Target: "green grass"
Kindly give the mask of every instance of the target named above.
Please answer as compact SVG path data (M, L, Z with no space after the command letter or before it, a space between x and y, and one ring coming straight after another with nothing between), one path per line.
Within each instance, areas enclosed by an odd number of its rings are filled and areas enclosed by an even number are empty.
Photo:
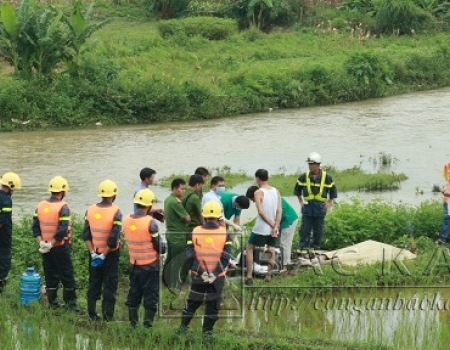
M356 191L379 191L394 190L399 188L401 182L406 180L407 176L402 173L368 173L362 170L358 167L342 170L338 170L328 166L327 170L333 178L339 192ZM245 183L254 180L253 176L240 171L234 171L228 166L209 169L211 176L219 175L225 178L227 187L231 188L239 184ZM270 184L278 189L283 196L289 196L293 195L293 190L298 178L299 174L286 174L274 174L270 176ZM180 177L188 180L190 175L186 174L173 174L169 176L162 178L157 181L158 186L170 187L171 181L175 178ZM209 184L204 184L207 189Z

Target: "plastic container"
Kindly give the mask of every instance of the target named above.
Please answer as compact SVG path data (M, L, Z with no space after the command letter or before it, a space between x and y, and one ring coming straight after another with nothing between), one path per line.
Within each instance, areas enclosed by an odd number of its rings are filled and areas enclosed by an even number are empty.
M20 281L20 301L22 305L27 305L33 302L40 300L41 293L40 286L41 282L41 278L39 274L35 272L34 267L28 267L26 271L22 275Z

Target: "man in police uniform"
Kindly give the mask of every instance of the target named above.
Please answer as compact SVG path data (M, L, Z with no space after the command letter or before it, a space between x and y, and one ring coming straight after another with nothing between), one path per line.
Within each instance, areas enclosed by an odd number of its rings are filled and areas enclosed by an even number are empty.
M12 203L11 196L14 190L21 188L21 179L17 174L10 172L6 172L0 179L0 293L1 295L6 285L6 278L11 268L12 254Z
M316 250L320 249L323 231L324 221L327 211L331 206L335 198L337 198L337 190L331 176L320 168L321 160L321 155L313 151L309 156L307 160L309 168L307 172L300 175L294 189L294 195L298 197L301 210L302 218L301 226L299 230L300 237L299 248L298 252L302 258L314 258ZM312 246L310 243L311 230L313 230L313 239Z
M32 225L32 229L33 235L39 243L39 250L42 254L47 296L50 307L56 307L61 306L57 299L57 292L60 281L63 286L63 299L67 308L76 312L80 312L77 302L75 277L71 255L70 211L68 205L63 199L69 188L68 182L62 176L56 176L49 181L48 190L51 194L50 198L39 203L34 215Z
M219 219L223 216L221 204L216 201L209 201L202 207L202 213L204 220L203 225L195 227L187 243L186 256L192 261L191 265L192 279L191 288L185 308L182 313L181 325L177 333L184 333L191 321L197 309L205 302L206 304L205 313L203 321L203 335L211 335L213 330L214 325L217 320L220 307L222 290L224 286L226 270L230 259L232 241L225 228L219 224Z
M117 185L112 180L105 180L98 185L97 196L103 199L100 203L91 205L86 212L83 234L83 239L90 255L89 280L89 284L87 295L88 314L91 321L97 321L101 319L96 312L96 303L102 296L102 313L104 321L111 321L113 318L116 300L116 295L118 286L119 266L120 233L122 229L122 214L118 206L113 204L118 193Z

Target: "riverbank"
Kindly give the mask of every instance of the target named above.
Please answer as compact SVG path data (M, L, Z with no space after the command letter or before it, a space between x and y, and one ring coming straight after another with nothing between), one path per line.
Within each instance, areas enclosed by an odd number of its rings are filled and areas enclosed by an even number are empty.
M116 19L94 35L98 42L91 51L87 52L78 76L74 77L62 71L49 78L35 78L31 81L19 79L5 68L0 76L0 131L31 130L45 128L76 128L99 124L123 125L162 122L178 120L200 120L256 112L269 112L279 108L301 108L401 94L411 91L427 90L450 85L450 51L448 47L449 33L419 33L409 36L385 36L371 37L362 41L346 32L331 33L302 27L265 34L249 30L231 35L228 39L214 41L198 36L174 35L164 40L158 32L158 23Z

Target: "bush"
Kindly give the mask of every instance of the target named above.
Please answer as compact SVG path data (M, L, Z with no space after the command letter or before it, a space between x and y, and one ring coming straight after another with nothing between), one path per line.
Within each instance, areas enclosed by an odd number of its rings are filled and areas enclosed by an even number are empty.
M162 21L158 23L158 31L163 38L167 38L171 36L183 34L187 36L194 36L198 35L210 40L222 40L226 39L237 32L237 25L235 21L231 19L227 19L210 17L190 17L185 19Z
M400 35L411 34L415 31L431 28L434 24L435 21L431 14L420 8L415 5L412 0L381 0L376 3L376 7L377 13L375 18L376 24L375 24L377 32L389 34L398 32Z
M392 74L386 62L376 55L368 52L363 52L361 53L357 53L351 56L344 65L347 72L357 83L355 87L359 93L359 98L368 98L382 96L384 91L383 92L385 86L392 83Z

